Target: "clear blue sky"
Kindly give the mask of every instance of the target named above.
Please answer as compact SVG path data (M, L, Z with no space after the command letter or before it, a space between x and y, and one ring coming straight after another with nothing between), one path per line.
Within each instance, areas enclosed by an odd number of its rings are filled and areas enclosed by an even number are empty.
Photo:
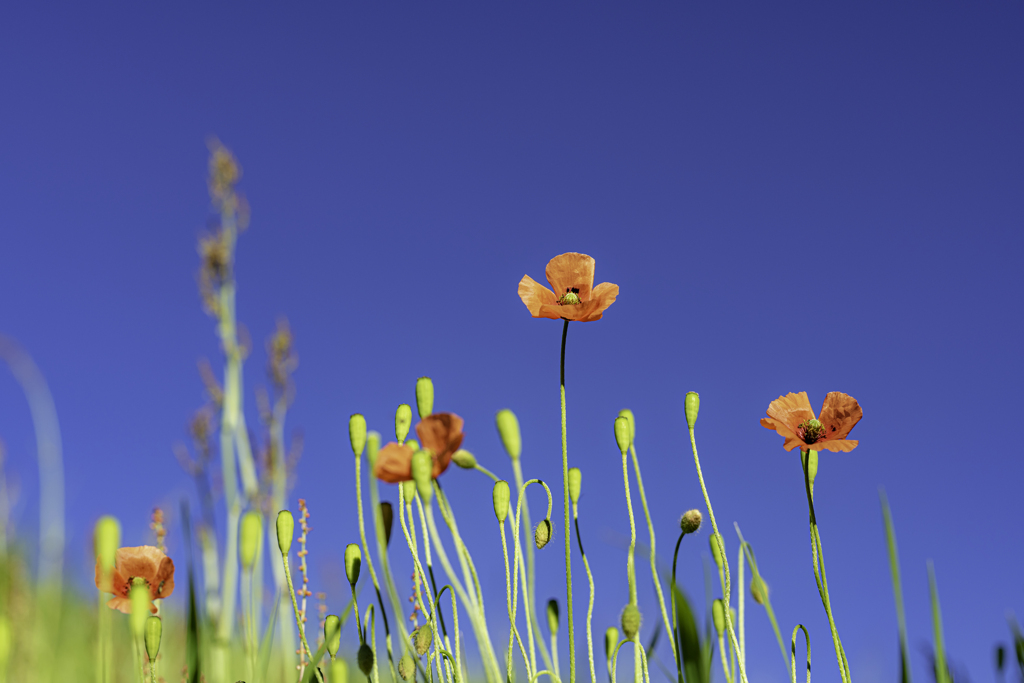
M199 309L195 240L208 221L204 139L216 133L241 159L253 220L239 247L239 315L256 342L246 375L249 389L265 383L263 343L280 314L290 319L301 361L290 425L306 437L296 490L312 504L314 584L341 607L337 563L355 531L346 417L357 410L386 434L396 404L411 401L416 376L435 377L438 407L466 418L466 446L497 473L512 476L492 425L496 409L515 409L523 425L526 474L559 481L558 322L531 319L515 292L524 272L540 280L548 258L573 249L597 258L597 280L618 283L622 293L601 322L570 326L568 368L570 462L585 469L581 519L598 575L597 629L614 622L626 596L621 542L628 529L611 422L620 408L632 407L661 550L670 552L679 514L702 500L685 440L684 393L702 392L698 437L712 502L723 525L738 521L756 549L784 630L801 621L811 628L819 677L836 680L827 627L811 571L799 458L757 423L769 402L783 392L807 390L816 409L827 391L847 391L865 408L854 453L823 455L816 492L834 607L857 680L897 680L896 625L876 489L888 490L899 534L915 675L928 678L921 646L931 640L925 562L935 560L951 659L977 682L992 677L992 645L1006 637L1005 610L1024 612L1020 503L1022 224L1024 217L1024 6L1020 3L860 3L842 8L814 3L526 3L489 3L209 4L6 4L0 14L0 328L21 340L47 375L59 410L68 469L69 569L88 586L90 525L103 512L121 516L129 544L143 544L148 510L193 493L171 453L203 396L195 359L218 355L211 320ZM8 470L20 483L18 527L32 528L38 497L29 413L13 381L0 377L0 434L11 450ZM484 479L458 470L445 479L486 571L492 613L500 613L499 553ZM780 658L763 613L749 618L751 681L784 681ZM542 599L559 594L560 535L543 557ZM687 585L699 596L706 529L683 558ZM655 615L649 582L640 582L649 629ZM180 553L175 514L169 544Z

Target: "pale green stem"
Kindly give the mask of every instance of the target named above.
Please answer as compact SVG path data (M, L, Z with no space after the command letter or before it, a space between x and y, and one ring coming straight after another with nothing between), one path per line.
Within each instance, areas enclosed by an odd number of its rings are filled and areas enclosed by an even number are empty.
M725 679L728 683L732 683L733 679L728 666L728 651L725 642L723 633L719 632L718 637L719 650L721 654L720 659Z
M933 563L930 559L927 564L932 611L933 629L935 645L935 657L936 683L951 683L947 666L941 612Z
M387 540L384 535L383 520L380 510L379 494L375 477L370 477L370 487L371 505L374 512L374 527L378 558L381 563L382 572L387 593L391 604L402 646L403 652L409 648L409 635L404 623L401 603L391 573L388 555ZM392 680L397 681L393 658L392 640L389 631L386 635L386 641L391 667Z
M531 479L523 484L518 490L515 519L512 529L513 533L514 556L512 577L516 576L519 570L521 553L520 548L520 536L522 513L526 498L526 490L530 484L540 484L544 489L547 496L547 513L544 519L549 519L552 511L553 501L551 492L546 483L537 479ZM510 618L514 628L514 617L516 610L517 585L515 581L511 581L513 589L512 608ZM524 585L524 610L529 611L526 607L529 603L531 596L527 595ZM525 649L523 653L528 675L530 671L530 664L526 657ZM557 658L557 653L552 651L553 658ZM504 527L502 527L502 535L504 544ZM554 668L557 676L557 664ZM520 646L522 649L522 641L520 637Z
M738 632L738 643L739 647L737 657L739 664L745 668L746 663L745 650L745 599L746 595L745 586L746 586L744 572L744 548L741 542L737 559L738 564L737 573L738 584L739 588L737 592Z
M534 640L534 633L540 633L540 624L535 601L536 590L535 571L535 554L533 545L527 543L525 556L526 560L525 565L520 571L524 595L531 596L528 602L523 603L528 606L529 622L528 632L530 643L531 666L536 670L536 647L539 646L542 658L548 669L552 669L552 660L543 639ZM522 488L524 480L520 457L512 459L512 467L517 490ZM524 501L524 521L527 528L532 528L532 525L528 501ZM520 546L519 551L522 555L523 550Z
M271 501L270 510L287 510L287 475L286 452L284 438L284 422L287 404L282 396L274 407L274 417L270 429ZM278 598L277 614L284 614L288 608L287 587L282 566L279 562L273 561L274 550L277 546L276 525L267 523L267 545L271 559L270 563ZM277 628L282 675L285 680L292 675L295 665L296 646L294 633L289 627L287 619L278 619ZM262 591L257 591L257 605L261 604ZM255 585L264 586L261 578ZM262 567L262 560L258 558L259 566Z
M370 604L367 609L368 618L370 626L370 641L372 649L374 653L374 660L372 672L372 679L373 683L379 683L379 676L378 659L376 647L375 614L374 605Z
M504 560L507 608L510 625L509 639L506 654L506 679L509 683L513 682L513 649L514 641L518 641L527 671L527 676L530 676L530 660L516 625L516 614L517 610L512 588L513 584L517 584L514 575L510 580L509 564L506 538L504 524L499 521L499 526Z
M564 519L565 555L567 603L566 607L569 648L569 683L575 683L576 674L572 584L571 569L571 546L570 503L568 479L567 433L565 379L565 354L566 340L569 320L564 320L561 346L560 383L561 420Z
M451 601L451 609L453 616L454 642L455 660L453 666L456 673L455 678L455 683L459 683L460 678L462 674L461 646L458 613L455 595L451 584L447 584L438 591L436 601L439 601L441 594L448 590Z
M410 531L412 521L411 504L408 509L409 517L409 524L405 520L404 515L400 514L400 521L408 544L412 553L415 570L425 590L429 587L429 580L420 561L416 542ZM429 600L425 606L417 587L417 599L423 607L430 606L431 613L425 615L432 628L435 652L439 652L441 648L440 634L434 600ZM437 670L439 681L443 679L439 661L437 661ZM400 487L400 496L402 500L402 507L405 507L404 495Z
M770 601L770 597L766 589L762 597L763 602L762 604L770 621L784 660L784 663L788 671L790 667L789 658L787 654L784 642ZM746 553L747 562L751 568L752 580L756 581L761 578L755 556L751 546L745 540L737 523L733 523L741 543L741 547Z
M629 597L629 604L637 606L637 594L635 574L635 557L636 535L635 523L631 500L628 472L628 460L627 456L628 450L622 450L622 468L626 501L630 525L630 542L627 554L626 562ZM641 665L639 657L634 656L634 680L639 681L641 674ZM641 647L638 632L632 640L637 648Z
M305 630L297 600L292 579L287 555L282 555L283 565L288 589L291 600L296 622L301 643L305 650L311 663L313 659L313 653L306 639ZM323 679L318 668L314 666L315 675L320 683L324 683ZM357 620L358 618L358 608L356 607Z
M791 656L790 663L791 683L796 683L796 636L798 630L802 630L804 634L806 643L806 683L811 683L811 649L809 633L803 625L798 624L793 630L791 641Z
M586 555L582 543L578 519L578 506L575 502L573 505L573 514L574 524L579 550L584 563L588 578L589 590L589 598L586 627L589 665L590 669L592 683L596 683L596 672L593 648L592 627L592 620L595 597L595 586L592 572Z

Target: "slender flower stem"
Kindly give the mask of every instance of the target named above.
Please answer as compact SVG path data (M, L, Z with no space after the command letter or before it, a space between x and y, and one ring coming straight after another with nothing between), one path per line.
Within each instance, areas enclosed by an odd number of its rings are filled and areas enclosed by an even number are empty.
M536 645L539 645L541 655L548 670L553 669L552 659L542 638L534 640L534 632L540 633L540 623L536 609L535 598L532 597L525 603L528 609L528 637L530 644L531 665L536 671ZM520 571L524 595L536 596L535 568L535 551L532 544L527 543L525 547L526 564ZM520 458L512 458L512 466L517 491L522 488L524 481ZM527 528L532 528L529 506L528 501L524 501L523 506L524 523ZM521 546L518 551L522 554Z
M672 568L670 590L672 613L672 632L674 641L679 643L679 636L678 617L674 593L677 589L676 574L678 554L683 538L687 535L684 530L679 536L673 552ZM682 668L682 658L681 656L676 659L677 669L677 677L678 683L684 683Z
M589 598L586 627L587 635L588 657L592 683L596 683L596 672L593 648L592 627L592 620L595 596L595 586L591 569L582 544L578 520L578 505L573 503L573 515L577 541L580 553L584 563L588 578L589 590Z
M627 554L626 562L629 597L629 604L637 606L637 594L635 574L635 559L636 531L629 484L627 451L622 451L622 468L626 501L630 525L630 542ZM634 659L634 680L638 681L641 674L641 667L639 651L642 647L639 638L639 631L631 639L634 643L634 651L636 655Z
M770 601L770 597L765 589L762 596L762 604L770 621L788 672L789 669L789 660L784 642ZM738 525L733 523L741 543L741 547L744 549L747 561L751 569L753 581L758 581L760 577L759 569L756 560L752 547L745 540Z
M737 591L738 633L739 648L737 655L740 665L745 667L746 663L745 636L745 601L746 593L744 589L745 585L744 566L744 545L741 541L737 559L738 565L737 569L739 590Z
M560 369L561 427L562 445L563 487L566 582L567 590L567 623L569 647L569 683L575 683L576 676L572 581L571 574L571 538L567 446L566 402L565 383L565 356L566 340L569 320L564 320L561 344ZM555 652L551 655L557 656Z
M530 677L530 660L516 625L517 607L513 592L513 586L518 586L515 575L510 578L507 543L504 524L499 521L499 526L504 560L507 606L510 625L509 638L506 655L506 679L509 683L513 682L513 647L514 641L518 641L527 671L527 676Z
M540 484L544 489L547 496L547 511L544 519L549 519L552 511L553 498L550 489L546 483L538 479L531 479L523 484L518 491L515 517L512 524L514 551L514 556L512 576L516 576L520 567L520 559L522 555L520 548L520 523L523 509L526 499L525 492L530 484ZM512 613L516 612L516 585L513 580ZM524 584L524 605L528 605L531 599L527 592ZM527 670L529 675L530 664L527 659ZM552 656L557 658L557 652L552 651ZM557 678L557 667L552 667ZM520 637L520 644L522 647L522 641ZM525 660L525 651L523 655Z

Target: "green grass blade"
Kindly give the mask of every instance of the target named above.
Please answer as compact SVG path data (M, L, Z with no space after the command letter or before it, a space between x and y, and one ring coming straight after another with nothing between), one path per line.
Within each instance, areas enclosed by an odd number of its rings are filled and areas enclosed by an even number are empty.
M183 500L181 504L183 534L187 552L188 609L187 617L186 648L187 683L198 683L201 679L201 666L199 620L196 597L192 549L190 511L187 501Z
M900 647L901 671L901 683L910 683L911 679L909 663L903 596L896 538L889 505L883 489L879 491L886 534L889 560L898 624Z
M685 683L710 683L711 664L710 651L707 643L702 642L696 620L690 603L688 599L678 586L672 585L671 589L677 615L679 636L679 648L683 661L684 677Z
M274 601L274 605L258 651L256 677L257 683L261 683L267 681L267 673L269 666L273 644L273 634L276 627L279 610L281 593L279 592Z
M947 666L940 606L933 564L929 559L928 564L929 581L935 646L935 671L936 683L951 683Z

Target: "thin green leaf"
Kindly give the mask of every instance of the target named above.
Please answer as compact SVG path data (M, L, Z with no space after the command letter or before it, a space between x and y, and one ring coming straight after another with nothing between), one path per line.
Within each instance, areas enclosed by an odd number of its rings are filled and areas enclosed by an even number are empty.
M274 601L274 606L271 612L270 617L259 647L257 659L256 681L259 683L267 681L267 676L273 644L273 634L276 626L279 609L281 593L279 592Z
M675 603L678 624L679 650L683 659L684 677L685 683L710 683L711 675L711 651L707 644L702 642L695 617L689 600L678 586L672 585L672 598Z
M929 559L928 565L929 582L935 645L935 669L936 683L951 683L947 663L943 635L943 630L939 600L933 565Z
M905 616L897 546L895 532L890 509L884 490L880 489L879 493L886 533L891 576L897 615L900 646L901 674L901 683L910 683L911 679L909 663Z

